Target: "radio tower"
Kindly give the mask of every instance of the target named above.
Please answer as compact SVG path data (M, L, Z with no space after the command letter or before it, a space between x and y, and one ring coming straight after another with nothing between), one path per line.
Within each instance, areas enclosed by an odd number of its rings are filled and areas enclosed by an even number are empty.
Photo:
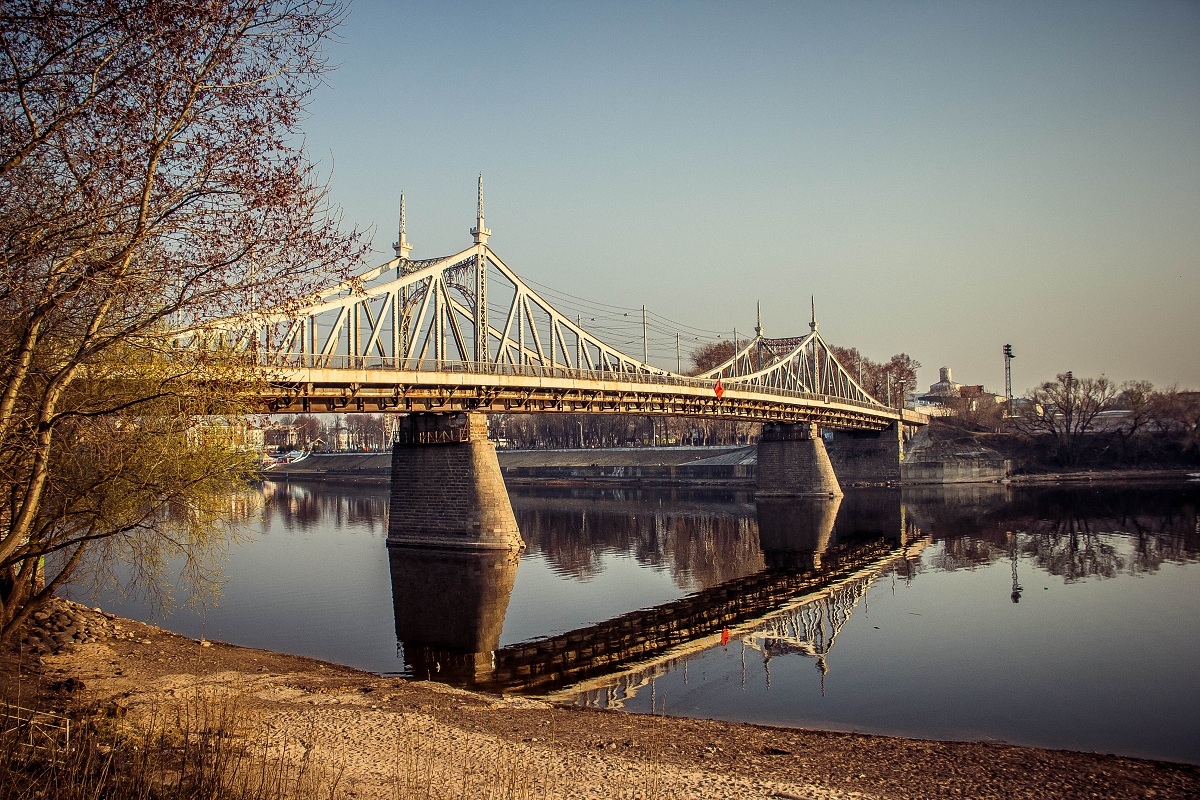
M1005 370L1005 385L1007 405L1006 412L1009 417L1013 417L1013 401L1011 371L1011 362L1014 357L1013 352L1012 344L1005 344L1003 347Z

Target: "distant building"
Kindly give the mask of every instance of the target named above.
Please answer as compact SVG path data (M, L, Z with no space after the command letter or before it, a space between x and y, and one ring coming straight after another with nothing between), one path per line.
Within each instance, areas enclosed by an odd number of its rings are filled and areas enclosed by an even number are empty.
M194 446L204 442L219 442L235 449L259 451L263 450L265 437L263 428L253 420L242 418L230 418L215 416L198 417L188 429L186 434L189 444Z
M943 401L958 397L961 385L953 381L950 367L942 366L939 371L939 381L930 385L929 390L926 394L918 397L918 401L933 402Z
M930 385L928 392L915 398L920 405L945 408L951 413L974 412L1004 401L1002 396L986 391L983 385L964 385L954 382L950 368L944 366L939 369L939 381Z

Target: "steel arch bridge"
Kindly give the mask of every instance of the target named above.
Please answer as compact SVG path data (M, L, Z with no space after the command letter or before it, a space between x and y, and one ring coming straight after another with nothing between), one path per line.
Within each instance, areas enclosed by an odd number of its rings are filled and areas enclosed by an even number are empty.
M758 335L724 364L698 377L672 373L612 347L558 310L528 284L487 245L481 179L474 243L460 252L440 258L412 260L406 236L402 195L396 258L311 296L307 307L256 313L218 321L181 335L192 342L217 340L255 352L268 378L265 398L272 413L342 412L560 412L666 414L770 422L813 422L830 428L881 429L897 421L915 425L925 421L920 414L888 407L869 395L839 363L812 321L810 334L794 340L771 340Z

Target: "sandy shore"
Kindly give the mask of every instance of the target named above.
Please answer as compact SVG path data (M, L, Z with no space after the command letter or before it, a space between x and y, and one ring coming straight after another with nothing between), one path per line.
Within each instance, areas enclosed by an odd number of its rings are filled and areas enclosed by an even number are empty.
M0 663L5 693L40 691L47 702L72 711L95 710L133 725L202 703L237 708L240 734L339 775L338 792L346 798L393 798L399 786L433 787L446 797L475 796L499 786L516 787L516 796L562 798L1069 798L1200 798L1200 767L1110 756L982 743L941 742L649 716L561 707L520 697L479 695L436 684L388 678L306 658L189 639L156 628L61 602Z

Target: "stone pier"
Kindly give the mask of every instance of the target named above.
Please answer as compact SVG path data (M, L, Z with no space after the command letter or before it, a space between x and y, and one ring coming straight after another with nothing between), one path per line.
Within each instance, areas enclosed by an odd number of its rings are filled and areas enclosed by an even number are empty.
M895 421L885 429L878 431L834 431L827 453L839 479L845 484L883 484L899 482L901 478L901 465L904 450L903 427Z
M522 550L524 546L497 461L494 443L487 439L486 417L481 414L466 413L426 414L402 416L393 451L387 544L394 546L446 548L460 550Z
M816 425L812 423L769 423L764 425L757 451L758 474L756 497L840 497L843 493Z

